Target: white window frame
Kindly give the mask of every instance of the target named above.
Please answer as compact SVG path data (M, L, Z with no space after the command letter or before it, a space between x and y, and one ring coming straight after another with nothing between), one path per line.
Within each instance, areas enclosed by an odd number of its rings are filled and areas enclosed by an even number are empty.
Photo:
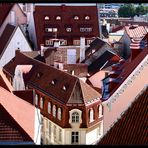
M61 20L61 16L56 16L56 20Z
M90 20L90 16L85 16L85 20Z
M94 110L91 108L89 112L89 116L90 122L93 122L94 120Z
M79 20L79 16L74 16L74 20Z
M35 105L38 105L38 94L36 94L35 97Z
M61 108L58 108L58 119L61 120L62 118Z
M43 97L41 97L40 100L40 108L43 109Z
M80 119L80 116L78 112L73 112L71 116L72 116L72 123L79 123Z
M72 28L71 27L67 27L66 30L68 32L72 32Z
M45 16L44 19L45 20L49 20L49 16Z
M45 31L48 32L53 32L53 28L45 28Z
M77 131L72 131L71 136L71 144L78 144L79 142L79 132ZM74 137L74 141L73 139Z
M54 32L58 32L58 28L52 28L53 33Z
M56 117L56 107L57 106L53 105L53 116Z
M51 102L48 102L48 113L51 114Z
M45 40L45 44L48 45L53 45L53 41L51 40Z
M99 118L103 116L103 107L100 103L99 108Z

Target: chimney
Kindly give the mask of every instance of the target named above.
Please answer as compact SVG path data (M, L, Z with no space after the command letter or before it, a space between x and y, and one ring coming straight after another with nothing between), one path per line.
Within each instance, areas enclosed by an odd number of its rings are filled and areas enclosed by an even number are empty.
M10 14L10 24L12 25L16 25L16 15L14 11L11 11Z
M40 49L41 47L40 52L40 54L43 58L44 54L44 44L40 44Z
M80 37L80 62L84 60L85 58L85 37Z

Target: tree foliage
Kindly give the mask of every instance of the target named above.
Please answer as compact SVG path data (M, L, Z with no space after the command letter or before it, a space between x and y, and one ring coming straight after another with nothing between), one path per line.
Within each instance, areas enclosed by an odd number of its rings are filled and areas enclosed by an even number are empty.
M121 17L135 17L133 16L137 15L140 16L138 15L143 15L147 13L148 13L148 6L145 6L142 4L137 7L133 7L135 6L132 4L125 4L125 5L119 8L118 12L118 16Z

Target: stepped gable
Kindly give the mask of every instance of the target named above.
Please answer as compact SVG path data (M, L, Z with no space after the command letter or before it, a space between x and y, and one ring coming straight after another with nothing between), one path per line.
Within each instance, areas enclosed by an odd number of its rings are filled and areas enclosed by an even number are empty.
M147 112L148 96L148 86L146 86L146 87L142 92L125 112L122 116L107 133L99 142L97 145L108 145L129 144L143 144L148 144L147 137L147 133L148 121L147 123L148 116Z

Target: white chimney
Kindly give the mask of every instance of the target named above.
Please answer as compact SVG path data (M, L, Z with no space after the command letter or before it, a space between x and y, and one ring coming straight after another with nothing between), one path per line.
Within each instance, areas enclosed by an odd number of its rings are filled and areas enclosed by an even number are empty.
M80 37L80 62L84 60L85 58L85 37Z
M14 11L11 11L10 14L10 24L12 25L16 25L16 16Z
M41 48L40 53L41 56L44 56L44 44L41 44L40 47Z

